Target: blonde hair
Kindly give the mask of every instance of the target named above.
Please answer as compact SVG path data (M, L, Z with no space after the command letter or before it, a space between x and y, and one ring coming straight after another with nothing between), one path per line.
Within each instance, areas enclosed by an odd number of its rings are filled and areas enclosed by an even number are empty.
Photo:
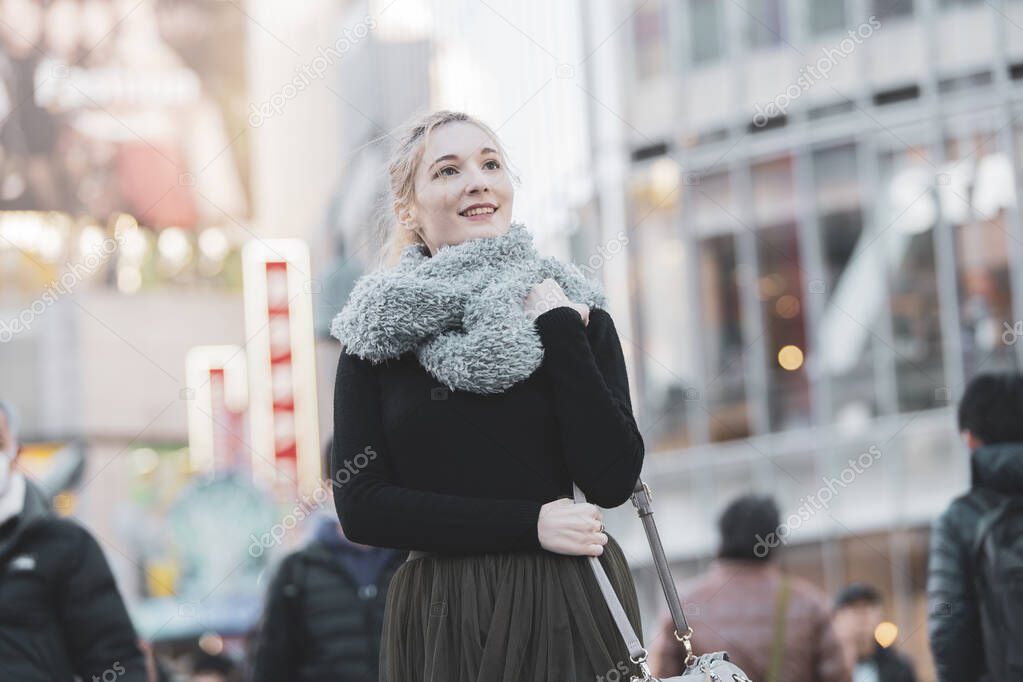
M488 125L472 115L460 111L440 110L415 118L405 126L405 130L394 147L387 167L388 177L388 191L382 207L384 240L379 257L379 264L382 268L395 266L406 246L424 244L420 233L399 226L393 209L395 202L402 206L413 206L415 199L415 175L432 131L441 126L453 122L466 122L477 126L493 139L502 161L515 183L519 182L518 176L511 171L505 150L495 131Z

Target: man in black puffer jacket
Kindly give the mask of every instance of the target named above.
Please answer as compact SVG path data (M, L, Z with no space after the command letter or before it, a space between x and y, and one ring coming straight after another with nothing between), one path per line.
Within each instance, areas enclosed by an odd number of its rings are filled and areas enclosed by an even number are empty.
M4 682L71 682L76 675L85 681L145 682L146 666L134 630L103 553L93 537L75 522L53 515L43 494L14 467L19 449L16 416L12 406L0 400L0 679Z
M992 562L977 541L979 535L1002 538L998 547L987 544L1000 557L1018 557L1020 533L1005 524L1020 523L1019 511L1003 519L1000 533L993 524L994 512L1016 508L1023 502L1023 378L1019 374L978 376L968 385L959 407L959 428L971 453L971 491L955 500L936 522L932 530L928 582L930 643L939 682L1006 682L1022 678L1023 668L1008 669L1019 664L1023 641L1019 641L1023 598L1018 581L991 586Z
M335 515L314 518L317 525L314 538L305 548L284 557L269 587L264 613L256 639L252 682L325 682L337 680L348 682L377 682L380 641L387 587L394 572L404 560L407 553L355 544L345 538Z
M313 531L311 541L302 549L288 555L282 560L268 589L262 618L250 642L251 682L377 682L381 634L387 588L394 573L407 557L407 552L356 544L345 537L330 500L324 504L329 511L315 515L309 520ZM332 438L324 450L323 475L329 482L334 443ZM327 485L328 496L333 494L333 486Z

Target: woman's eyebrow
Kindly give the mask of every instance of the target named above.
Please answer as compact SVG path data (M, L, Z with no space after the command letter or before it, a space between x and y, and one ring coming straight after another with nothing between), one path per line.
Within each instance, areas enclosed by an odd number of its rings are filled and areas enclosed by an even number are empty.
M459 157L455 154L447 154L437 158L434 162L430 164L428 170L438 163L445 160L457 160ZM494 149L489 147L485 147L479 151L483 154L490 153L499 153Z
M438 163L445 160L454 160L460 158L454 154L448 154L437 158L430 166L429 168L431 168Z

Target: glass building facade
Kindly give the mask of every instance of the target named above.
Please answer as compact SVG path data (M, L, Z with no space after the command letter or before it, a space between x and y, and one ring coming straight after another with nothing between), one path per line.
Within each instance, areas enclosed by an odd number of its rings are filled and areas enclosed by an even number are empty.
M887 616L901 629L897 645L916 659L923 679L933 679L927 648L924 598L928 529L935 516L968 485L968 457L955 429L954 406L968 380L979 372L1019 369L1023 360L1023 223L1019 200L1023 183L1023 2L984 3L943 0L712 1L655 2L635 3L630 32L621 37L620 98L601 102L621 124L620 174L604 178L602 192L622 192L628 239L628 356L648 451L647 477L679 577L697 572L715 551L715 516L735 495L750 491L773 493L793 527L782 561L831 592L852 580L870 581L885 591ZM635 565L645 564L641 535L628 537ZM645 567L647 595L657 605L655 575ZM594 85L594 97L614 92Z
M926 144L931 121L917 120L876 132L867 126L835 138L752 154L727 166L688 172L675 196L660 195L658 174L674 172L674 160L636 164L629 194L629 218L639 266L634 297L638 343L657 359L642 363L645 409L666 419L681 409L685 416L657 430L656 451L828 425L858 430L878 417L945 407L975 372L1016 368L1019 295L1019 218L1015 183L1023 126L999 135L1000 111L946 117L936 146Z

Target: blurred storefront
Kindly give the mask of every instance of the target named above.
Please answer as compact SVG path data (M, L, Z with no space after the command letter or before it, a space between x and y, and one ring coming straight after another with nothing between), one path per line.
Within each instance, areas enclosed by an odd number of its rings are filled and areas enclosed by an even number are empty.
M244 342L241 251L254 217L250 187L250 134L246 123L245 16L226 3L153 0L135 3L59 1L4 3L0 11L0 378L3 395L21 410L26 454L20 464L53 497L57 512L81 520L100 542L144 637L159 631L134 610L143 600L177 594L196 568L171 541L167 516L198 473L188 464L185 355L194 345Z
M713 552L715 515L738 493L771 491L794 521L783 561L832 592L852 579L873 581L889 596L889 613L901 630L898 645L913 655L929 680L924 595L928 526L968 481L967 454L955 430L953 405L974 373L1020 368L1023 354L1023 228L1019 204L1023 149L1023 3L857 1L721 3L705 0L634 4L628 26L592 70L594 132L607 143L594 166L605 205L590 242L603 242L627 224L628 247L614 267L627 269L618 292L629 325L621 325L650 454L646 470L669 548L683 577L699 569ZM591 9L585 29L595 43L615 25L609 2ZM641 565L648 555L638 532L629 539L630 556ZM801 513L829 487L828 505ZM845 472L870 448L864 471ZM658 603L651 572L645 585L652 606Z

